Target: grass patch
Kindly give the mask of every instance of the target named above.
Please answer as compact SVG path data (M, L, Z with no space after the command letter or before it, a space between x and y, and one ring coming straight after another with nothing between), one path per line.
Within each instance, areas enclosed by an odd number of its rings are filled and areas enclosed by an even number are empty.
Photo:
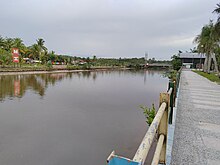
M193 70L195 71L192 71L208 79L213 82L215 82L219 84L220 84L220 78L216 75L214 74L216 73L210 73L210 74L200 71Z
M0 67L0 72L18 72L33 71L48 71L52 69L44 65L21 65L23 66L16 67L12 66Z

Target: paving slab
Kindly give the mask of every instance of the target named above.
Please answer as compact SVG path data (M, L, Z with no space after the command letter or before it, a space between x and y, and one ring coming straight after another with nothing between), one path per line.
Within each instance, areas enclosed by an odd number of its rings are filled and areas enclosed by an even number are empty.
M220 86L197 74L189 70L183 70L181 74L181 79L176 117L174 134L174 138L172 152L171 165L220 165Z

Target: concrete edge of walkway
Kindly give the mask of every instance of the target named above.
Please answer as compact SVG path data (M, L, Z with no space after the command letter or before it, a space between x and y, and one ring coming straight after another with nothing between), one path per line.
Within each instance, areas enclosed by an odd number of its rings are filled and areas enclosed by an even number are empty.
M176 119L176 115L178 107L178 102L180 87L181 80L181 76L180 74L179 89L177 91L177 95L175 96L177 96L175 100L175 107L173 109L173 115L172 124L168 124L168 132L167 141L166 156L166 165L170 165L172 157L172 151L174 136L175 127Z

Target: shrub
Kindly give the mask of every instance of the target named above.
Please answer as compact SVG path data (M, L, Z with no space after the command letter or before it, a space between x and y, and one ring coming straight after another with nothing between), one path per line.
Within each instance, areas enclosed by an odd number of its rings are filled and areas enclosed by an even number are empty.
M153 121L154 117L155 119L156 112L154 104L153 103L151 108L149 108L145 106L141 106L139 107L143 110L144 116L145 114L147 124L150 126Z

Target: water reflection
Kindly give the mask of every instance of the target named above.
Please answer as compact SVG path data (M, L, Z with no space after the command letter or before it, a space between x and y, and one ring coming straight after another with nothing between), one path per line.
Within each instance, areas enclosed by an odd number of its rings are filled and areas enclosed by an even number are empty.
M32 74L28 75L24 74L18 75L0 75L0 101L4 101L5 98L9 98L12 99L15 97L22 98L27 90L32 90L36 93L43 97L45 94L47 87L51 85L53 86L58 82L63 80L64 79L73 79L71 78L76 77L79 79L83 78L84 79L91 79L96 82L97 77L112 74L112 72L115 72L119 77L123 75L129 74L130 75L140 75L144 77L144 83L146 83L147 76L148 77L153 77L155 73L155 71L147 70L138 71L132 70L126 71L122 70L114 71L108 70L105 70L97 72L92 72L84 71L86 72L68 73L63 73L41 74Z
M127 70L123 71L110 71L67 73L0 76L0 96L1 100L0 121L0 128L1 132L0 137L1 150L0 157L0 164L21 165L27 164L36 165L62 164L65 165L74 164L83 165L87 164L96 165L104 164L107 158L113 149L120 155L132 158L146 131L146 125L145 118L138 105L152 106L152 103L158 104L159 93L165 91L167 87L167 79L162 77L162 73L158 71L130 71ZM146 73L146 82L144 82L144 76Z
M70 77L71 74L59 73L55 74L39 74L33 75L35 74L25 75L4 75L0 76L0 87L1 85L0 92L0 101L3 101L5 98L10 97L8 98L19 97L23 97L27 89L30 89L34 91L41 96L43 96L45 95L45 91L49 84L50 85L55 85L56 82L61 80L66 77Z

